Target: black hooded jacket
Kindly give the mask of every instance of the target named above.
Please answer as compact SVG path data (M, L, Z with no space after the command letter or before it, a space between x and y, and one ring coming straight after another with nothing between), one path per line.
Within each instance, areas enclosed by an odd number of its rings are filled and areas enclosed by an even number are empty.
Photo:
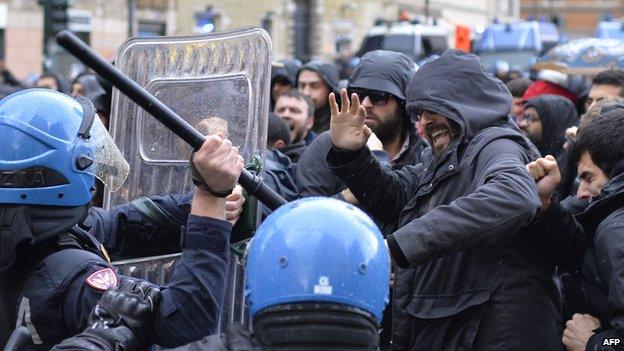
M536 109L540 117L542 125L542 137L540 142L536 144L542 156L551 155L555 157L559 166L562 180L556 191L558 198L564 198L573 193L574 182L576 177L576 166L570 162L569 153L563 148L565 141L565 130L568 128L578 124L579 118L575 107L568 99L558 95L540 95L525 102L525 107L532 107Z
M416 67L414 63L407 55L396 52L384 50L376 50L368 52L364 55L349 77L348 88L359 88L371 90L376 90L390 93L399 99L404 101L406 89L412 77L416 71Z
M566 286L566 303L570 309L570 313L587 313L601 320L601 326L589 340L586 350L618 350L602 346L604 339L615 338L624 338L624 264L622 259L624 255L624 159L615 169L612 177L603 187L600 195L592 199L586 210L575 216L555 200L532 226L535 229L532 234L539 246L554 264L572 275L572 284Z
M543 156L552 155L557 158L562 154L565 141L565 130L568 128L578 124L579 118L574 106L568 99L558 95L540 95L525 102L525 107L532 107L536 109L539 114L542 125L542 137L540 142L535 144Z
M405 100L405 91L416 69L414 63L405 54L384 50L375 50L364 55L349 77L348 88L358 88L381 91L390 93L400 100L401 105ZM305 197L312 196L332 196L345 189L345 184L333 174L325 163L325 158L332 145L329 132L325 132L312 142L301 156L297 170L297 184L301 196ZM416 132L415 126L411 123L405 123L410 128L406 131L409 139L407 146L392 162L392 167L398 169L406 165L414 165L420 163L420 155L427 145ZM405 119L410 118L406 114Z
M435 158L430 148L423 152L422 163L416 166L407 166L398 171L388 171L372 159L367 148L354 152L345 152L332 148L326 159L334 172L344 181L367 211L375 217L388 221L397 220L400 228L388 237L388 245L397 264L405 268L397 270L394 295L393 350L554 350L560 348L560 326L558 294L551 277L554 268L540 256L523 233L523 228L532 221L540 206L535 183L524 165L538 156L537 150L508 117L512 97L503 83L484 72L479 57L456 50L448 50L441 57L426 64L416 73L407 91L407 108L411 115L424 109L445 116L461 126L461 132L441 156Z
M334 64L319 60L311 60L300 68L299 73L304 70L312 71L318 73L326 84L328 85L330 93L337 90L339 82L339 76L337 67ZM329 103L321 108L315 109L315 121L312 130L317 133L320 133L329 129L330 121L330 116ZM297 78L298 79L298 73Z
M586 298L585 305L587 309L581 312L590 313L601 320L602 328L588 342L588 350L599 350L605 338L612 338L615 333L619 339L624 337L624 265L623 261L624 255L624 160L613 174L617 175L604 185L600 195L593 199L586 211L577 216L579 222L583 225L589 244L584 257L581 273L583 294Z
M297 76L298 72L301 67L301 61L297 59L284 59L279 61L282 65L282 67L277 67L272 70L271 75L271 85L273 85L273 82L276 77L281 76L286 78L290 84L294 87L296 86Z

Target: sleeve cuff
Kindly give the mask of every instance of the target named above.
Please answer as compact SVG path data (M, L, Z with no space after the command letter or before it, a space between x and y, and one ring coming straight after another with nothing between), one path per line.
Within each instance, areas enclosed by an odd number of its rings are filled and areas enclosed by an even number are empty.
M360 174L368 167L370 162L376 162L376 160L372 157L371 152L367 147L365 147L357 151L350 151L340 150L335 147L332 147L327 154L326 159L326 163L329 169L343 181L347 181L358 176L355 174Z
M332 145L326 156L326 162L330 168L333 168L352 163L362 154L364 150L368 150L367 147L354 151L341 149L337 147Z
M404 268L409 268L409 262L400 247L393 235L391 234L386 237L387 242L390 253L394 261L399 267Z
M204 217L193 215L189 215L186 225L184 226L181 247L184 249L202 249L219 252L225 252L229 247L229 242L232 229L232 225L226 221L208 217Z
M606 329L609 327L601 327L593 331L596 332L588 339L585 350L588 351L604 350L605 351L619 351L624 350L624 341L622 333L617 329Z
M544 224L558 223L567 215L567 211L564 209L559 200L556 196L553 196L550 206L542 213L538 214L537 221L538 221Z

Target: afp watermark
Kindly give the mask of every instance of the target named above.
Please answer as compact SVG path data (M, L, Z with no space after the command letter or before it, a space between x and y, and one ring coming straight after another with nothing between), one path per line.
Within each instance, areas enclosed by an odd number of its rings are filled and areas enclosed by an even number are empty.
M617 338L605 338L603 341L602 345L605 346L617 346L621 343L621 339Z
M594 343L593 347L587 349L592 349L592 351L624 351L624 339L617 337L613 337L610 335L612 337L606 337L598 339L596 343Z

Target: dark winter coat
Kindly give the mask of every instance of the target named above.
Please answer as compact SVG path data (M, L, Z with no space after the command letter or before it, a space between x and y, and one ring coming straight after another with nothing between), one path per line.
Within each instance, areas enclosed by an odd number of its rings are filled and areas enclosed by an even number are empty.
M402 268L397 271L394 293L393 349L401 350L555 350L560 348L560 326L558 294L552 279L553 266L544 260L532 246L523 230L533 219L540 206L535 183L524 165L538 156L537 150L507 117L511 104L511 95L503 83L484 73L478 57L450 49L438 59L424 65L415 75L408 89L407 107L411 114L425 109L445 116L461 126L461 132L444 154L436 158L429 149L424 151L421 164L392 172L383 168L372 158L367 148L355 153L348 153L332 148L327 158L335 173L344 181L368 212L386 221L398 220L400 229L388 237L388 244L394 259Z
M297 185L300 197L319 196L332 196L340 192L346 188L344 182L334 175L325 162L326 155L332 147L330 132L328 131L319 135L306 149L299 159L297 167L296 178ZM425 148L426 144L413 129L410 134L410 139L408 147L398 157L392 164L393 168L398 169L406 165L414 165L420 163L420 155Z
M570 313L587 313L600 319L602 325L599 331L588 341L587 350L602 350L603 340L616 337L624 338L624 265L621 260L624 255L624 160L614 173L617 175L604 185L601 194L593 199L585 211L575 216L571 210L555 201L551 205L532 226L536 228L532 234L539 245L552 262L571 275L564 294Z
M624 256L624 163L614 177L604 186L600 195L593 199L586 211L576 217L583 226L589 243L585 256L581 273L583 278L581 287L586 300L586 309L582 311L593 315L601 320L603 331L596 334L590 341L602 346L602 339L611 337L613 329L624 336L624 264L622 260Z
M279 151L290 158L291 162L296 163L298 163L301 156L307 148L307 144L305 140L302 140L298 142L284 147Z

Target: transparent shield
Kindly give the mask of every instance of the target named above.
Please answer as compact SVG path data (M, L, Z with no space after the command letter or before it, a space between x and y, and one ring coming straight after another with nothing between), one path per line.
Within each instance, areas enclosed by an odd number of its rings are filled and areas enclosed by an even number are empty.
M268 119L271 44L268 35L263 29L249 28L190 37L133 38L125 42L118 51L115 63L118 68L166 104L190 124L207 134L216 131L227 131L228 136L239 149L247 162L255 157L262 160L266 146L266 135ZM117 193L105 192L104 197L104 206L109 207L130 201L141 196L188 192L193 188L188 164L191 148L154 118L117 90L113 88L110 124L111 134L130 165L131 172L128 180Z
M248 83L244 76L214 77L208 82L202 79L163 79L154 81L145 88L160 100L164 102L181 116L188 116L187 121L204 135L222 132L243 151L243 156L247 161L254 152L252 147L247 144L247 133L249 129L249 120L240 118L240 114L246 113L249 105L249 88ZM186 163L192 150L190 146L144 111L139 116L139 139L140 155L145 162L152 164Z
M129 165L101 121L96 115L90 130L90 138L86 139L78 136L77 139L73 159L78 159L80 153L84 153L94 162L87 168L84 171L98 178L106 187L111 192L115 192L123 185L129 174Z
M135 38L126 41L119 49L115 63L117 67L204 134L223 132L239 149L248 164L264 158L268 118L271 58L271 41L264 29L248 28L189 37ZM104 203L106 208L131 201L142 196L184 193L193 189L188 162L192 149L159 122L114 88L111 109L111 134L133 170L120 192L105 192ZM248 323L244 294L244 266L236 254L230 253L226 292L219 323L220 330L233 321ZM145 276L155 283L166 285L175 266L176 256L127 259L117 267L122 271L137 276ZM252 230L259 223L261 206L256 206L254 212Z

